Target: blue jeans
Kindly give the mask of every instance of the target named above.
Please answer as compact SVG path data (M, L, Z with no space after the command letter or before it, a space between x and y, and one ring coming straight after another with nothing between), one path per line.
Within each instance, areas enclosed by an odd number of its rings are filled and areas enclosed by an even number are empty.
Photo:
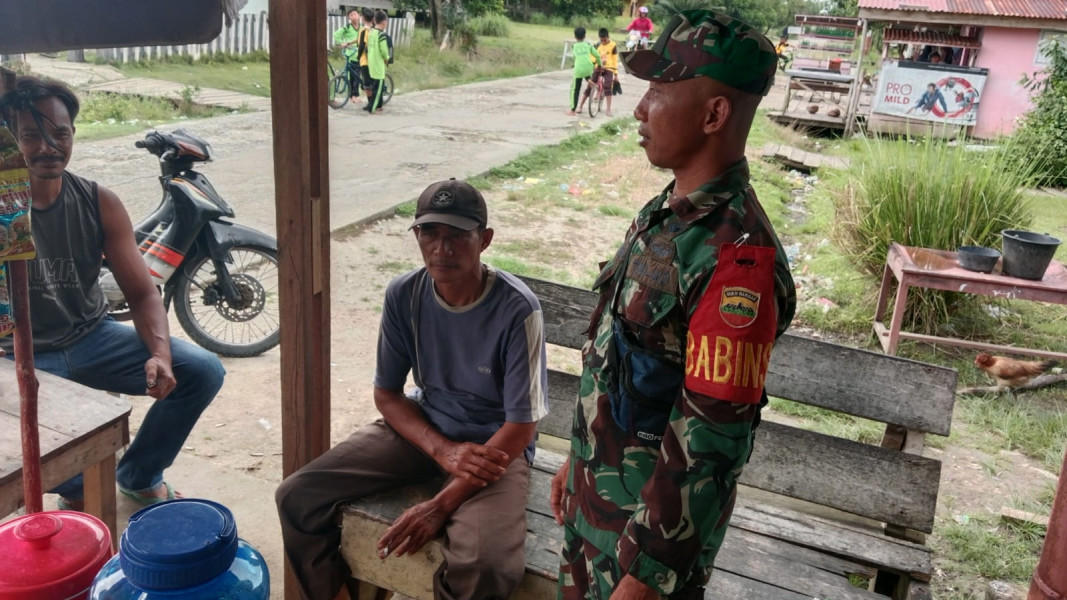
M145 490L163 482L163 471L172 464L201 413L212 401L222 385L225 371L217 356L190 343L171 338L172 366L177 385L171 394L160 400L154 400L139 429L117 466L116 477L119 487L129 490ZM150 355L134 328L106 318L92 332L73 344L60 350L34 353L35 368L96 389L130 395L144 395L146 388L145 364ZM75 501L83 497L82 476L78 475L49 491Z

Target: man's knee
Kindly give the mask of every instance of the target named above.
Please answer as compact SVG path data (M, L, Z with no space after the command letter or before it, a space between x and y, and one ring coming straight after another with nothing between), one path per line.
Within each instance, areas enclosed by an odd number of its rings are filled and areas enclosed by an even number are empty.
M191 345L181 350L180 356L175 356L175 369L175 376L179 387L187 387L200 395L207 396L208 401L214 397L222 387L226 373L225 369L217 356L200 348Z
M278 486L275 492L275 501L280 515L284 521L286 516L290 511L290 506L291 500L297 492L299 485L297 482L298 476L300 472L298 471L283 480Z

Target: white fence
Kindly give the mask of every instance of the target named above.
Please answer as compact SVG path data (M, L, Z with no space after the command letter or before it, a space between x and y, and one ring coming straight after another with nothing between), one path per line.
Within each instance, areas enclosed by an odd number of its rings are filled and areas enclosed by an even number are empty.
M96 51L98 56L104 60L122 63L127 63L173 56L190 56L194 61L205 55L222 53L235 54L247 54L259 51L269 52L269 28L266 11L256 14L239 14L230 27L224 27L218 38L209 43L177 46L158 46L100 49ZM415 21L413 13L405 13L402 17L390 18L387 24L387 31L394 41L394 46L399 47L409 44L413 36ZM333 32L348 23L346 16L330 15L327 19L327 47L333 47Z

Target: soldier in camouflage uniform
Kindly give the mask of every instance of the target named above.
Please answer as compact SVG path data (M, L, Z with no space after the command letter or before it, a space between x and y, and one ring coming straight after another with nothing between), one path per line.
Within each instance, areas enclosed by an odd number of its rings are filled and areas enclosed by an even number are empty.
M628 72L651 83L636 111L642 144L652 165L672 169L676 180L640 210L615 258L605 264L594 286L600 295L583 352L583 369L569 459L552 481L552 507L565 531L559 597L565 600L606 599L702 598L732 513L738 477L751 452L754 429L765 401L764 380L772 346L789 325L795 310L795 290L783 249L751 187L743 149L759 102L772 84L777 61L772 43L743 23L709 11L685 11L675 16L652 49L621 55Z

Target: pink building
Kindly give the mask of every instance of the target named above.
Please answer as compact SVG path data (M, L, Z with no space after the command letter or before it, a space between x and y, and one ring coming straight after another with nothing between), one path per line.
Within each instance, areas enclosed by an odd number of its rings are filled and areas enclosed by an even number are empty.
M1012 133L1018 120L1031 106L1028 92L1020 83L1021 78L1041 70L1046 62L1040 46L1052 37L1067 43L1067 0L859 0L859 15L870 23L885 23L883 62L867 128L875 130L898 130L917 121L967 127L973 137L986 139ZM938 63L943 53L950 61Z

